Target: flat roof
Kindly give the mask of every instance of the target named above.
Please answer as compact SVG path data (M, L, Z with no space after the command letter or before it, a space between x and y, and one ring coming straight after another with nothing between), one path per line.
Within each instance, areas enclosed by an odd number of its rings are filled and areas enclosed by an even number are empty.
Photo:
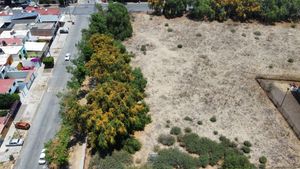
M26 37L29 31L30 30L14 30L14 32L13 34L11 29L10 31L4 31L0 34L0 38L12 38L17 36Z
M25 11L28 12L36 12L40 14L41 15L60 15L61 13L59 8L45 8L39 7L29 6L25 8Z
M15 79L0 79L0 93L3 94L9 93L8 92L9 90L15 81Z
M4 42L8 45L21 45L22 43L22 39L20 38L0 38L0 45L3 46L4 46L3 43Z
M0 54L0 65L5 65L7 62L7 60L9 56L8 54Z
M22 46L2 46L0 47L4 52L5 54L9 54L14 55L19 53L19 51L24 47Z
M36 24L32 26L32 28L43 29L49 29L53 28L53 27L55 23L36 23Z
M45 47L47 43L45 42L25 42L25 49L28 51L35 51L39 52L43 51L43 50Z

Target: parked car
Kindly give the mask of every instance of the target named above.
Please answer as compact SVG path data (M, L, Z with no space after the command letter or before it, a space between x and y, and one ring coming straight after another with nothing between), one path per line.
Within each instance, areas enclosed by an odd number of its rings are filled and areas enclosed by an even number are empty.
M27 122L20 121L20 122L15 123L15 128L24 130L28 130L30 128L30 124Z
M69 53L68 52L65 56L65 61L70 61L71 54Z
M65 28L61 28L60 31L61 34L65 34L69 33L69 28L63 27Z
M46 149L42 149L39 159L38 163L41 165L47 164L46 163L46 158L45 160L46 154L45 153Z
M20 139L11 139L7 145L5 146L22 146L24 142L23 139L19 138Z

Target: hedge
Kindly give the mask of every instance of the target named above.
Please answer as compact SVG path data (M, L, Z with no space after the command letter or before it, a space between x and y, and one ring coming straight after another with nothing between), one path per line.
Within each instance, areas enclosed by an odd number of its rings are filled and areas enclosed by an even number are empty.
M0 109L10 109L14 102L18 100L20 100L20 96L17 94L0 94Z
M50 56L48 57L43 58L43 63L45 64L45 68L53 68L54 66L54 58Z

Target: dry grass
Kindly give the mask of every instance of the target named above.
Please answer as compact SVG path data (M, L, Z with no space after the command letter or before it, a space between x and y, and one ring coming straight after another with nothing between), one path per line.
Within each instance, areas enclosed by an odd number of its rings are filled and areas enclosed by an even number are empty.
M213 134L213 131L218 131L219 135L224 135L232 140L236 138L241 142L248 140L253 144L251 154L251 161L257 163L260 156L265 155L268 159L268 168L295 168L300 167L299 153L300 149L300 143L282 116L272 104L255 80L255 76L259 74L280 75L292 75L299 74L300 30L283 25L271 26L266 26L258 24L236 23L229 21L224 23L212 22L196 22L183 18L167 20L162 17L154 17L151 21L149 15L143 14L135 14L134 31L134 36L125 43L129 50L137 54L131 65L140 67L148 81L147 92L148 96L146 100L150 107L153 122L146 127L145 131L136 134L143 144L142 150L135 154L145 163L148 153L153 151L153 147L158 144L157 137L161 134L169 133L170 128L165 128L165 121L170 120L170 126L191 127L192 131L209 138L217 140L218 136ZM140 51L141 45L147 44L147 54L145 55ZM183 120L186 115L192 118L192 122ZM209 120L212 116L216 116L217 121L213 123ZM291 63L287 62L288 58L292 58L295 62ZM182 49L177 48L178 43L183 45ZM258 30L261 34L260 36L254 35ZM196 121L202 121L203 125L198 125ZM168 27L174 30L168 33ZM269 65L274 66L269 69ZM169 26L165 27L166 22Z

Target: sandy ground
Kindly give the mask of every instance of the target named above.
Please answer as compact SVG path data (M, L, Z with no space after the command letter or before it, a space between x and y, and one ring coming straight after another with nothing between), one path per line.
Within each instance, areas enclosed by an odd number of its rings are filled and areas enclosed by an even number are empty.
M300 168L300 142L289 127L287 123L259 86L255 79L258 74L273 75L294 75L299 74L300 36L299 24L295 30L288 25L266 26L254 23L236 23L229 21L224 23L212 22L194 22L184 17L168 20L162 17L155 17L151 20L148 14L134 14L135 19L133 23L134 33L133 37L125 43L129 51L136 53L131 65L140 67L148 81L146 92L148 96L146 100L150 107L150 112L153 122L146 127L145 131L135 134L143 144L142 149L135 154L135 158L145 162L149 153L153 151L153 147L158 144L156 139L160 134L169 132L170 128L166 128L166 121L171 120L171 126L191 127L193 131L202 136L217 140L220 134L224 135L231 139L238 138L240 143L248 139L253 145L251 153L251 161L257 164L259 156L264 155L268 158L268 168L286 168L291 169ZM141 45L148 45L146 55L140 51ZM213 123L208 120L215 115L218 121ZM182 120L186 116L193 118L193 122ZM173 31L167 32L166 22ZM197 125L197 120L202 120L204 125ZM254 35L255 30L262 34L258 36ZM177 44L182 44L184 48L178 49ZM293 63L286 62L290 58L294 59ZM212 131L218 131L219 135L215 136Z

